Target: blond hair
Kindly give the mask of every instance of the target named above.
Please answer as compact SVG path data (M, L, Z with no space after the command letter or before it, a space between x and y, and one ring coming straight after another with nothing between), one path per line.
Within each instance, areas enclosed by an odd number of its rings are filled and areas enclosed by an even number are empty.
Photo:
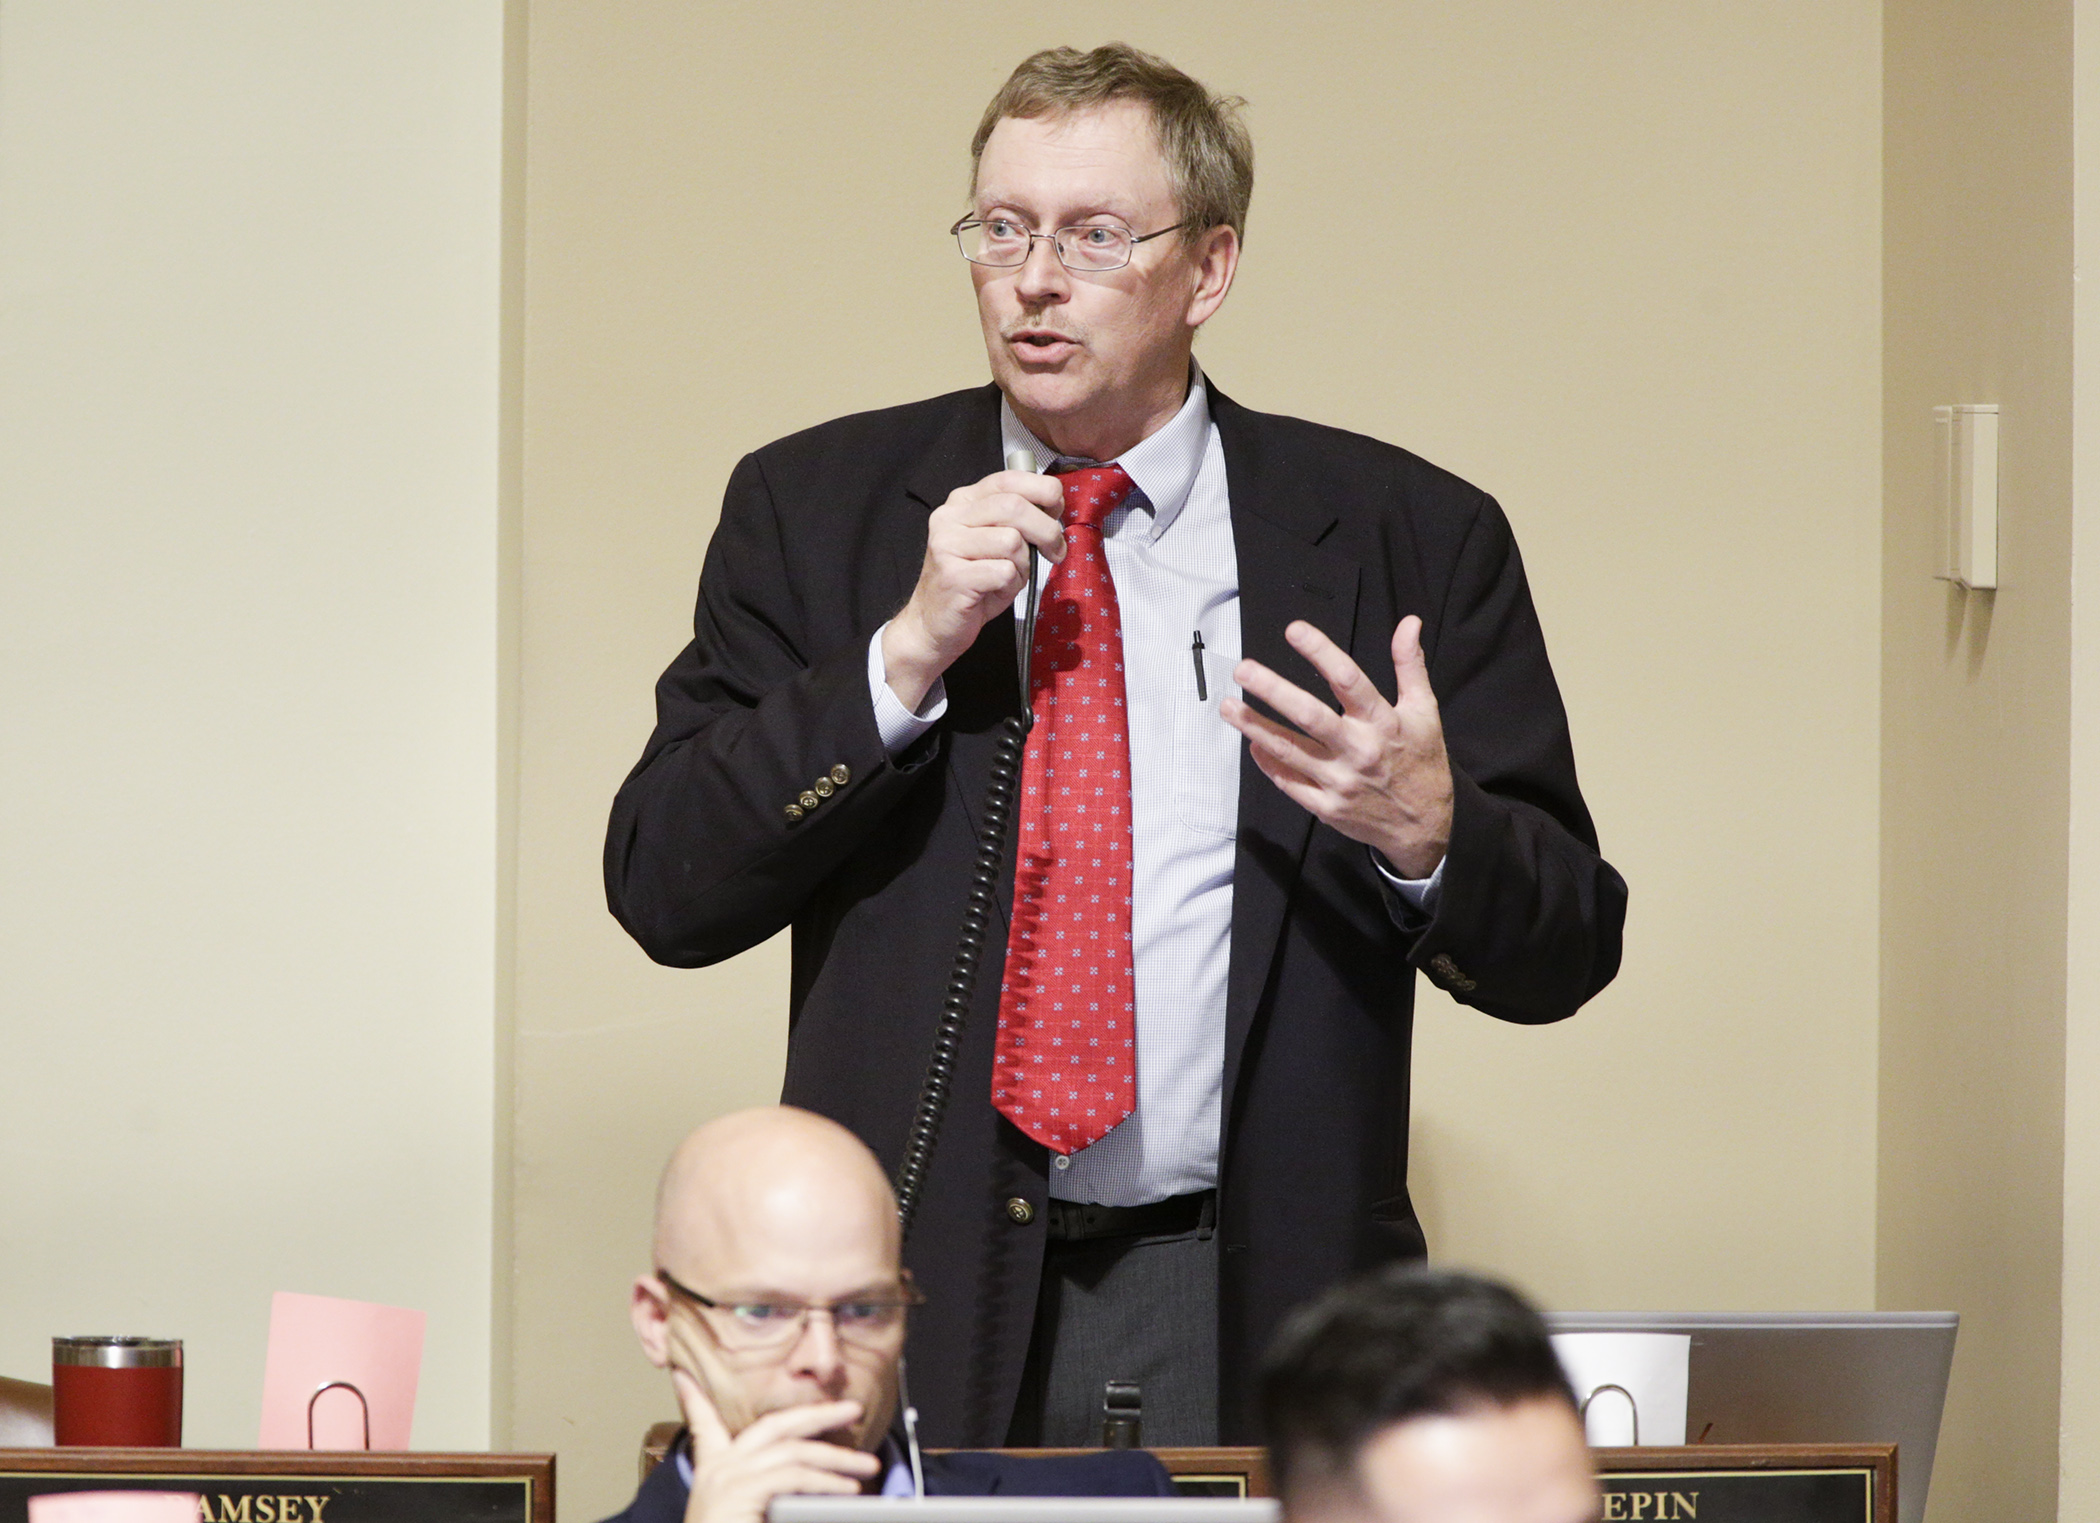
M984 147L998 122L1007 118L1033 119L1083 110L1126 99L1147 105L1186 229L1193 232L1228 224L1243 239L1254 173L1252 141L1240 117L1244 99L1214 95L1198 81L1165 60L1122 43L1108 43L1083 53L1069 46L1042 50L1021 61L989 104L971 141L972 187Z

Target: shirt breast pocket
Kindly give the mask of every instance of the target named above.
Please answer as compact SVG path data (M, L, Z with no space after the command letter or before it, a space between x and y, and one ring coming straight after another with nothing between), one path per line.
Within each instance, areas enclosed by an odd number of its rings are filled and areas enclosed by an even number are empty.
M1211 836L1236 839L1241 737L1220 716L1214 701L1176 704L1175 737L1175 790L1178 817L1185 828Z

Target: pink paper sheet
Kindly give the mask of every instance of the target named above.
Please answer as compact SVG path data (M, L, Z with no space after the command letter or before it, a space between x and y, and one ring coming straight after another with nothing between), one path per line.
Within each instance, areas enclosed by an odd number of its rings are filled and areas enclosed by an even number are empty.
M181 1492L112 1490L108 1491L78 1491L30 1496L27 1500L28 1523L198 1523L198 1496Z
M280 1292L273 1297L259 1442L263 1449L308 1449L308 1405L313 1400L313 1445L317 1449L360 1449L366 1446L358 1396L344 1389L328 1390L315 1401L315 1393L333 1382L348 1382L361 1392L370 1411L370 1449L401 1451L409 1448L426 1316L420 1311L328 1297Z

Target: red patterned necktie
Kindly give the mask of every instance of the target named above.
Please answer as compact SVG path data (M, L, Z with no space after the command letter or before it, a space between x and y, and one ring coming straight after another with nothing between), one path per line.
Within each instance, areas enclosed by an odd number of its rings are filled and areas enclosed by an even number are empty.
M993 1070L993 1103L1016 1126L1060 1155L1073 1153L1098 1140L1135 1110L1134 979L1131 933L1131 789L1120 615L1104 546L1101 521L1130 495L1134 484L1119 465L1075 469L1062 477L1068 554L1045 583L1029 667L1035 718L1024 752L1017 871Z

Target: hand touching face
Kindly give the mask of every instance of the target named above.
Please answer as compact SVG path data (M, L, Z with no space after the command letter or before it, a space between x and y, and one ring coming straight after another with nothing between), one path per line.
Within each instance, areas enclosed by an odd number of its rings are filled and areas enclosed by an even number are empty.
M793 1492L852 1494L879 1476L880 1463L871 1452L884 1438L895 1401L896 1366L904 1335L901 1312L889 1332L873 1331L851 1311L820 1302L796 1316L792 1308L811 1304L779 1293L737 1293L747 1310L704 1305L659 1274L636 1282L637 1315L648 1327L643 1341L668 1369L691 1437L694 1484L686 1516L694 1523L756 1523L772 1496ZM868 1300L896 1298L895 1284L869 1287ZM841 1315L854 1324L851 1338L838 1335Z
M880 1473L880 1461L865 1449L836 1441L861 1427L867 1413L858 1401L842 1399L781 1407L743 1422L734 1432L702 1382L675 1363L670 1372L690 1437L694 1479L685 1514L687 1523L762 1523L768 1503L777 1495L801 1493L857 1494Z

